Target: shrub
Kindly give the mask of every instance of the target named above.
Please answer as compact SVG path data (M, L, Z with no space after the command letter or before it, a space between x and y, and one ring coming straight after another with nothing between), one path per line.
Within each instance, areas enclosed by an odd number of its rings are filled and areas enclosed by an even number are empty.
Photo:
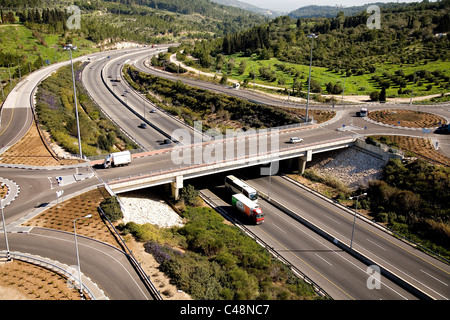
M152 254L157 262L161 265L164 261L172 259L171 258L171 256L167 253L167 249L166 249L157 243L153 241L150 241L145 244L144 245L145 251Z
M387 223L389 219L388 218L388 214L383 212L382 213L378 213L376 217L376 221L383 222L383 223Z
M188 205L194 206L198 204L199 200L199 192L191 185L186 186L188 187L183 187L181 190L180 195L180 199L185 203Z
M123 218L123 214L118 200L117 197L111 197L107 199L106 199L100 203L100 207L103 211L106 217L112 222L114 222Z
M322 182L323 180L320 176L315 173L316 172L310 169L308 169L301 175L304 177L314 182Z

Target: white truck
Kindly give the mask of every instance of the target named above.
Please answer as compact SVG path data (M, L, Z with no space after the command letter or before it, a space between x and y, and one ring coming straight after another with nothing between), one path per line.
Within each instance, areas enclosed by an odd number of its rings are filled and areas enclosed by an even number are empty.
M126 165L127 165L132 162L131 161L131 155L129 151L125 151L121 152L118 152L109 154L105 159L103 164L104 168L109 168L113 166Z
M356 112L356 115L359 117L367 117L369 113L368 109L364 107L362 107L359 112Z
M247 216L252 222L256 224L260 224L264 222L264 215L259 205L254 203L253 201L246 197L242 194L236 194L232 195L232 205L237 208L240 212Z

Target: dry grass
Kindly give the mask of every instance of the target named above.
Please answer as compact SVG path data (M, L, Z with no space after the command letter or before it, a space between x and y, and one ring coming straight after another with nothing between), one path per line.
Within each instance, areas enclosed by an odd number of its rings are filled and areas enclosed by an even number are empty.
M114 233L103 220L98 212L97 207L108 195L104 188L98 188L70 199L48 209L24 224L28 226L42 227L69 232L73 232L73 219L92 214L91 218L77 220L77 234L99 240L123 250ZM73 290L67 287L65 278L60 276L61 280L58 286L63 293L55 294L44 281L39 282L39 279L49 279L48 270L40 267L14 261L3 265L7 267L0 280L0 296L4 299L43 299L47 300L64 299L79 299L78 293L71 295ZM127 235L124 239L128 248L131 250L143 269L160 292L165 300L182 300L191 299L185 292L178 292L176 287L170 284L170 280L158 269L159 265L152 256L144 251L143 244L136 241L131 235ZM28 272L29 268L33 269L34 278L38 279L33 281L43 285L32 287L23 285L16 280L22 272Z
M69 286L66 278L50 270L17 260L7 263L0 263L0 300L80 300L81 298L77 290Z
M36 124L34 123L22 139L0 155L0 163L9 164L20 164L34 166L58 166L76 164L81 161L74 159L58 159L47 149L40 136Z
M313 119L318 123L322 123L327 121L331 119L336 115L336 111L324 110L317 110L313 109L308 111L308 118L312 118ZM302 119L306 116L306 109L302 108L288 108L274 107L274 108L290 114L294 116L294 117L298 117Z
M397 109L395 110L385 110L371 111L369 114L369 118L375 121L391 125L398 125L403 127L420 128L427 128L438 127L440 123L446 123L445 119L437 115L418 111L406 110L401 110Z
M73 232L73 220L80 217L92 214L91 218L77 220L77 234L105 242L122 249L118 243L114 235L104 222L97 209L100 203L107 197L109 197L108 193L102 188L98 188L80 195L65 201L46 210L39 215L28 221L23 225L30 226L40 227L70 232Z
M414 153L418 157L436 164L450 166L450 158L449 158L435 150L431 143L429 139L418 138L414 137L404 136L388 136L388 138L391 143L395 143L404 151L409 151ZM381 136L373 136L373 138L379 141Z

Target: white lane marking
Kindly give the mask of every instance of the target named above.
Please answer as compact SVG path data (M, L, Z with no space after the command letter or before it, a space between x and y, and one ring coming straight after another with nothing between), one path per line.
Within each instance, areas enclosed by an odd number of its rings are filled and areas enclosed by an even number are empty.
M386 248L385 248L380 245L369 239L365 239L375 245L384 250L386 250Z
M315 254L315 255L327 263L331 266L333 265L328 261L316 253Z
M440 280L428 273L421 269L419 270L424 273L437 281L440 282L446 286L448 286L448 284Z

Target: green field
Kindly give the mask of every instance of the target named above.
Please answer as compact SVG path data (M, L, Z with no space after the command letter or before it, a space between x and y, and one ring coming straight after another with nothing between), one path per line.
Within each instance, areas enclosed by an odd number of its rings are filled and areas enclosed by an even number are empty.
M282 89L291 87L295 77L294 73L296 72L298 81L302 82L302 90L306 92L309 70L309 66L290 63L281 61L276 58L272 58L268 60L261 60L255 55L247 57L237 54L224 57L227 62L222 69L223 73L227 72L228 63L232 58L234 61L234 67L227 78L243 82L247 77L249 86L253 84L254 78L249 75L253 70L256 75L255 82L258 84L272 86ZM346 77L341 73L336 72L323 67L314 67L314 60L310 77L319 82L322 88L322 94L329 94L326 90L326 84L330 82L333 84L339 84L344 88L344 79L345 77L345 95L368 95L374 91L380 91L381 89L377 82L372 79L372 75L377 75L385 80L384 73L395 75L395 71L402 70L406 76L420 70L426 70L430 72L437 70L442 71L446 77L450 76L450 62L436 61L426 62L422 62L415 65L403 65L388 63L375 65L376 71L372 74L367 72L361 75L353 74ZM398 94L399 86L393 84L386 90L388 98L397 97L409 98L411 94L409 90L413 90L413 96L424 96L449 92L448 83L441 80L438 84L424 79L416 82L413 89L413 81L407 81L406 85L402 90L408 92L403 94ZM260 76L259 69L261 67L269 68L275 72L276 80L270 82ZM244 74L239 74L239 66L242 60L246 62L246 68ZM290 72L281 70L278 65L284 65L285 69L295 70ZM285 84L279 84L279 79L283 79ZM427 87L431 84L431 88Z
M89 41L76 36L51 35L43 34L39 32L31 30L22 25L16 25L4 25L0 26L0 51L4 60L0 66L0 75L3 87L3 94L5 98L11 89L10 82L11 78L12 88L18 83L20 78L41 67L46 65L46 60L52 64L56 62L67 60L70 58L69 53L63 49L63 46L70 41L78 48L73 54L73 58L90 53L95 51L93 44ZM3 97L0 93L0 101L3 102ZM20 74L19 71L19 62L20 64Z

